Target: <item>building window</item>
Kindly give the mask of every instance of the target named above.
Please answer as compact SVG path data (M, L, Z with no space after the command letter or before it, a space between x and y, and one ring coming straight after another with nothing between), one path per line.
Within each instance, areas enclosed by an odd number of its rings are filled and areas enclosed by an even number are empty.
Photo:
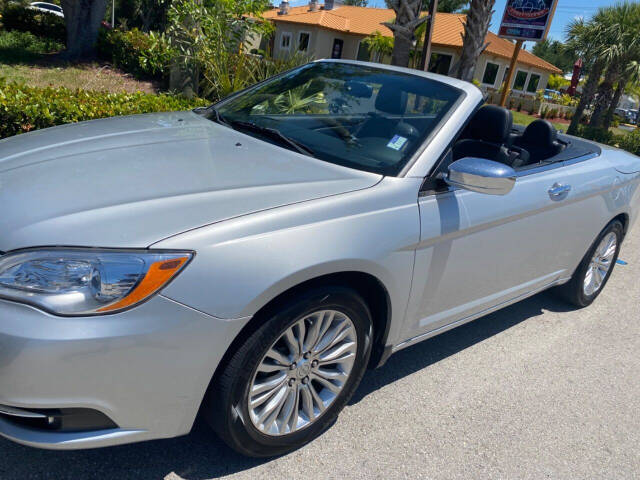
M429 72L434 73L445 75L448 75L451 66L452 60L452 56L450 55L436 53L432 53L429 66Z
M289 50L291 45L291 40L292 36L290 32L283 32L281 36L281 41L280 48L284 50Z
M511 68L507 66L505 69L503 77L501 84L505 84L504 83L507 79L510 69Z
M358 47L357 58L357 60L362 61L370 61L371 59L371 52L369 48L367 43L361 40Z
M541 76L537 74L531 74L527 87L527 92L531 93L535 93L537 91L539 84Z
M483 84L494 86L498 73L499 69L499 65L491 62L487 62L484 73L482 81Z
M513 86L513 90L522 91L523 91L526 83L527 77L528 76L527 72L521 71L517 71L515 79Z
M309 47L310 37L310 33L308 32L301 32L299 33L298 42L298 50L303 52L307 51Z

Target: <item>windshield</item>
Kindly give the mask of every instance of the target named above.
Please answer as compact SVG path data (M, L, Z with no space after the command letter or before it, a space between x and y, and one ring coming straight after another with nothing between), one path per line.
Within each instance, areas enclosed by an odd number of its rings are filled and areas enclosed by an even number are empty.
M462 95L461 91L443 83L422 77L369 66L332 62L320 62L306 65L268 81L221 102L215 106L220 121L248 134L285 147L298 146L297 150L328 162L385 175L396 175L430 134L434 132Z

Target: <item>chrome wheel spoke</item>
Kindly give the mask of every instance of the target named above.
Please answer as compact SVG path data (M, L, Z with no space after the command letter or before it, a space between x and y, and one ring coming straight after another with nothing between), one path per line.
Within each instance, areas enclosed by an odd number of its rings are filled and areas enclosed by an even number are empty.
M258 417L258 421L264 424L265 428L268 429L271 425L275 419L281 408L286 398L287 388L288 387L282 386L269 402L266 403Z
M254 396L267 391L275 389L279 386L285 381L287 377L285 373L272 377L260 383L254 383L251 390L251 395Z
M303 385L300 390L302 398L302 410L307 417L308 420L313 421L315 418L315 414L313 406L313 398L309 389L308 385Z
M312 321L311 325L308 331L307 336L305 341L304 350L307 351L311 350L316 344L318 340L321 326L321 318L324 312L321 312L320 315L316 315Z
M320 397L318 393L312 383L311 381L308 385L309 390L314 401L317 406L320 413L323 413L326 408L324 402Z
M300 355L305 352L304 346L305 347L304 343L306 335L306 330L305 321L304 319L299 321L295 326L297 330L296 337L298 345L298 351Z
M294 410L295 402L296 404L295 398L297 391L295 387L288 390L285 401L281 409L277 422L278 433L282 434L287 433L287 429L291 430L290 421L292 417Z
M276 350L272 347L267 353L265 357L266 358L270 358L274 360L280 365L284 366L288 366L291 363L289 358ZM264 359L263 362L261 363L264 363Z
M336 394L340 392L342 388L342 385L338 386L331 381L317 374L313 374L313 379L316 381L325 388L326 388L333 393Z
M266 353L256 368L247 399L250 417L255 427L266 435L286 435L312 424L335 400L346 383L353 367L357 348L357 334L352 320L338 310L317 311L301 318L282 333Z
M291 354L294 358L299 356L301 352L299 347L299 343L293 331L293 326L284 333L283 339L289 350Z
M322 363L327 363L335 361L340 358L344 355L348 353L355 352L355 342L348 342L350 343L339 344L330 350L323 353L319 358Z

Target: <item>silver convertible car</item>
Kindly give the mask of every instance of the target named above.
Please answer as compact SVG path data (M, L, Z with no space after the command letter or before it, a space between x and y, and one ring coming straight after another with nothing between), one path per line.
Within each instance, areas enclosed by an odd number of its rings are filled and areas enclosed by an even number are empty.
M381 366L392 353L551 287L579 308L589 305L602 291L612 271L624 236L638 216L640 157L559 134L545 120L515 129L510 111L484 104L481 92L471 84L418 71L358 62L319 61L291 70L200 110L106 119L38 131L0 141L0 434L22 444L55 449L91 448L188 434L199 411L221 438L242 454L257 456L281 455L312 440L330 426L353 394L367 368Z

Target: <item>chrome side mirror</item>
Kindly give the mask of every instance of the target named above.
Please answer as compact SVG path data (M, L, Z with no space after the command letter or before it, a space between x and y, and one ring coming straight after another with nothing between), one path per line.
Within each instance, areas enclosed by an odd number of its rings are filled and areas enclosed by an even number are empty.
M471 157L466 157L452 163L449 167L445 180L449 185L476 192L494 195L507 195L513 188L516 181L516 173L514 169L504 164L486 159Z

